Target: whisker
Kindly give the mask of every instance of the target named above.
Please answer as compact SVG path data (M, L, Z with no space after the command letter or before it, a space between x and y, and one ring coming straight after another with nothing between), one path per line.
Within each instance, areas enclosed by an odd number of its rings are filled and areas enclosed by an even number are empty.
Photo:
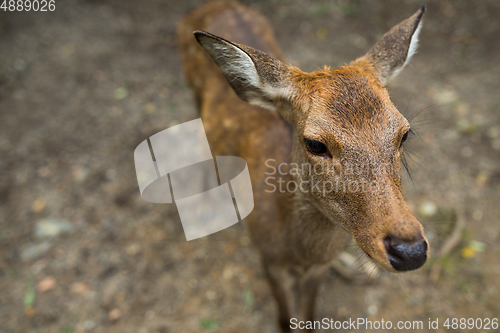
M382 276L386 274L387 272L383 270L379 270L380 272L377 282L379 283L381 280Z
M439 117L430 117L432 118L427 118L416 121L412 121L412 124L417 124L428 121L441 122L442 122L445 120Z
M364 252L360 254L359 254L357 259L353 262L349 268L350 271L356 263L361 259L364 258L363 254L365 253ZM359 268L358 269L362 266L361 265L357 267Z
M414 152L409 148L405 147L405 151L406 149L408 153L412 155L420 161L425 165L426 165L426 162L422 159ZM422 168L426 169L425 167Z
M424 222L426 221L423 222L426 223L449 223L454 224L458 222L455 221L447 221L449 220L445 221L444 220L442 221L435 221L431 220L429 221Z
M371 276L376 269L377 268L374 264L373 266L373 269L371 271L369 275L369 278L371 278Z
M413 135L418 137L419 139L423 141L421 137L416 128L411 128L409 131L409 133Z
M436 102L428 105L419 110L412 113L407 119L410 123L419 115L424 111L427 110L433 106L434 106L439 103Z
M402 161L402 163L414 187L415 185L414 180L412 175L409 169L408 162L406 158L407 154L403 154ZM403 151L404 153L404 150Z
M404 113L406 113L408 109L412 99L415 94L416 93L412 93L412 95L411 95L408 103L405 109Z
M422 98L421 100L417 102L417 104L413 107L410 116L409 114L409 118L413 119L414 118L415 118L417 112L421 111L420 106L421 105L425 102L424 101ZM405 112L406 114L406 109ZM414 110L416 111L413 111Z
M421 168L424 168L422 169L426 170L426 168L420 164L411 156L409 151L405 153L407 154L407 155L413 162L414 163ZM414 152L413 154L415 155Z
M397 277L399 284L399 285L402 289L406 289L406 288L403 278L401 274L398 274Z
M358 268L358 273L363 267L363 271L361 272L366 272L366 269L364 268L366 264L367 265L369 262L370 264L370 259L366 257L364 258L365 260Z
M430 120L422 120L421 122L417 123L412 123L411 126L416 127L422 127L432 125L438 125L438 124L443 122L443 120L434 120L428 119Z

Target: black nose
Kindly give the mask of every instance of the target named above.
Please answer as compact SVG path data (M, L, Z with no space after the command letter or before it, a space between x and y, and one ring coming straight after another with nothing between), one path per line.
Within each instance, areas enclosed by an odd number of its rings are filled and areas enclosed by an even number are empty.
M425 240L418 242L409 243L394 237L388 237L384 239L384 244L387 250L389 262L396 271L406 271L418 269L424 264L427 258L427 244Z

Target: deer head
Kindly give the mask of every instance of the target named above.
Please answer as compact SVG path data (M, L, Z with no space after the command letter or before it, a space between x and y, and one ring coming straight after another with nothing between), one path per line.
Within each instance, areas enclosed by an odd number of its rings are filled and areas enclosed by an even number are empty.
M419 11L390 30L362 57L337 70L324 69L310 73L303 72L248 46L239 45L202 31L194 32L198 41L212 57L238 96L249 103L280 113L284 119L292 125L294 133L292 159L300 171L293 174L301 188L300 195L334 223L338 223L353 236L360 247L383 268L389 271L405 271L419 268L426 260L429 252L428 243L421 225L413 215L403 197L401 183L402 146L408 135L410 124L391 102L386 86L387 82L406 65L416 50L418 35L425 10L424 5Z

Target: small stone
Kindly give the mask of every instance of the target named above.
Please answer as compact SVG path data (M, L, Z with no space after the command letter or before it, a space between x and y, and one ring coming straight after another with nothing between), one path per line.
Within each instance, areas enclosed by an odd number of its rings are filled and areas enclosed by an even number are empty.
M100 304L104 309L109 310L114 308L115 300L119 298L118 294L119 294L121 290L126 290L128 285L127 278L119 274L109 278L102 284L100 296Z
M449 104L456 103L458 99L458 97L457 93L453 90L449 88L445 88L433 86L428 90L428 94L435 100L440 104Z
M500 126L492 126L494 127L490 127L487 132L488 137L492 138L493 139L500 138Z
M222 276L224 280L230 280L233 276L233 271L232 266L228 265L226 265L223 270Z
M56 237L61 234L67 233L71 233L73 230L73 225L66 220L54 218L47 218L39 220L36 224L34 233L36 238L52 238Z
M368 314L369 316L373 316L377 314L378 312L378 307L375 305L370 305L367 310L368 310Z
M326 29L323 27L321 27L316 30L316 37L321 40L322 40L326 38L328 34Z
M17 58L19 59L16 59L14 64L14 68L19 71L22 71L26 69L26 63L23 59Z
M40 212L45 208L46 204L46 202L44 198L37 198L33 203L31 209L32 207L32 211L36 213Z
M76 283L72 283L70 287L70 292L74 294L83 295L87 294L88 290L89 292L89 288L86 284L79 282L74 282Z
M485 243L475 240L471 240L469 244L469 248L470 247L476 251L479 252L485 252L486 250L487 245Z
M487 183L490 177L490 176L489 172L485 171L480 171L476 177L475 182L477 187L480 188L484 188Z
M216 298L216 294L215 291L209 290L205 293L205 297L209 300L212 300Z
M155 315L155 312L151 310L147 310L145 314L145 316L146 320L150 320L154 319Z
M114 299L116 302L123 302L125 299L125 294L122 292L117 292L119 293L115 294Z
M109 312L108 317L111 321L116 321L120 318L122 314L120 310L115 308Z
M423 216L427 217L429 216L433 216L437 211L438 210L436 205L433 202L429 201L425 201L419 208L419 213Z
M31 306L27 306L29 307L25 307L25 315L29 318L31 319L32 318L35 316L35 309Z
M252 291L249 287L242 292L242 297L243 301L248 308L252 308L254 304L254 296Z
M151 102L146 104L145 104L143 108L145 113L150 114L156 111L156 106L152 103Z
M20 256L22 261L26 262L34 259L38 258L46 253L51 249L52 245L51 243L47 242L41 242L43 243L36 244L32 243L27 245L21 252Z
M74 181L78 183L84 182L90 172L85 168L79 165L77 165L73 167L71 171L71 175Z
M86 331L89 331L95 328L96 327L96 323L92 320L87 320L85 321L83 326Z
M131 256L135 256L136 254L140 252L141 248L141 247L138 243L134 243L130 245L126 248L126 253Z
M456 128L461 132L467 134L473 134L478 132L478 124L475 123L475 122L465 119L460 119L456 124Z
M36 287L39 292L44 293L55 288L56 284L56 281L54 277L52 276L48 276L39 282Z
M117 88L114 92L114 98L117 100L121 100L127 97L128 96L128 92L126 88L124 87L119 87L121 88Z

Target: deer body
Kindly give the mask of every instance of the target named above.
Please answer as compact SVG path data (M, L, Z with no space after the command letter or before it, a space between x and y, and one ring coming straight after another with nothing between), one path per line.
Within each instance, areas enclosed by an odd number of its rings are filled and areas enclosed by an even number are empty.
M267 20L253 10L233 2L213 2L197 9L182 20L178 32L185 72L194 91L197 104L212 151L217 155L237 155L247 160L252 181L255 209L246 220L252 241L260 253L265 273L278 304L280 328L284 332L291 332L290 319L313 320L315 297L328 266L344 248L351 234L363 250L384 269L395 272L419 268L424 263L429 251L423 229L409 209L402 195L400 181L401 145L410 125L391 103L385 85L388 79L403 67L413 52L424 8L385 35L365 56L338 70L323 69L309 74L286 64ZM345 189L346 177L333 167L317 174L306 167L303 173L302 165L336 165L344 170L360 163L368 165L391 165L391 171L371 172L365 176L366 182L377 184L378 191L339 191L338 186ZM294 191L280 190L291 181L303 187ZM336 190L325 191L324 184L337 185ZM268 173L273 167L280 171L270 178ZM354 181L360 182L359 176L351 175ZM299 166L300 172L293 172L294 165Z

